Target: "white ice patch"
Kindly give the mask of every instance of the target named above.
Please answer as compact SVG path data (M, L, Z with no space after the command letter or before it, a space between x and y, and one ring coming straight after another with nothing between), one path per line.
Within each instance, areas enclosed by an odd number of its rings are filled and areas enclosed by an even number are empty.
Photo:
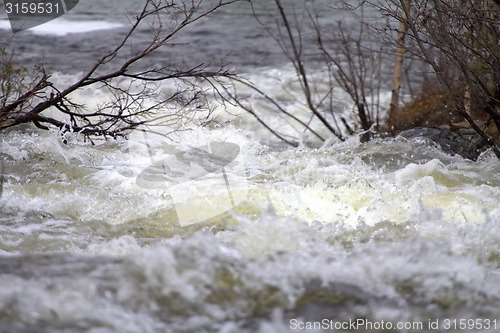
M61 37L70 34L74 34L87 33L93 31L114 29L122 27L122 24L103 21L72 21L62 18L58 18L38 26L32 28L26 31L36 34L36 35L53 36ZM5 20L0 20L0 29L5 30L10 30L11 28L9 21Z

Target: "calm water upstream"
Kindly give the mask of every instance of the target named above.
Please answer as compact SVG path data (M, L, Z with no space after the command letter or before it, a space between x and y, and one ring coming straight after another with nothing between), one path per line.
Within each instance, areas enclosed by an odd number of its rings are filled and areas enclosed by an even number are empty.
M225 171L202 172L189 162L196 179L153 189L138 180L148 160L148 150L161 151L163 143L152 140L144 151L144 139L86 143L76 136L67 136L65 144L57 133L31 130L0 133L0 153L5 177L0 204L0 332L263 332L495 332L500 331L500 162L487 152L475 162L447 154L423 139L379 139L362 144L356 136L344 142L330 142L314 149L305 146L294 149L263 144L270 135L246 114L233 110L237 117L222 113L219 120L233 120L210 129L196 129L169 146L172 152L205 145L238 158L225 164ZM136 9L140 1L106 0L82 0L73 11L49 25L17 34L11 41L17 59L27 65L43 61L54 74L53 80L58 83L69 82L124 34L125 14ZM194 62L223 58L268 92L294 94L294 76L277 49L256 24L247 5L229 7L184 34L185 42L151 58L152 63L179 60ZM87 90L75 95L76 101L96 104L108 97L105 92ZM6 20L0 21L2 37L11 37ZM324 12L325 18L343 15L334 11ZM290 103L291 111L300 112L300 106ZM201 223L191 222L200 216L209 218ZM349 104L339 93L339 104ZM235 208L223 213L228 203Z

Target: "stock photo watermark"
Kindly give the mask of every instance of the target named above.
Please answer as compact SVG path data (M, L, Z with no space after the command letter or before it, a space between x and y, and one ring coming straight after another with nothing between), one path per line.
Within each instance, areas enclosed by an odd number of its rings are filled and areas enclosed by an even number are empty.
M8 16L11 27L13 33L15 33L35 27L48 22L65 14L75 7L78 4L79 0L4 0L4 4L5 10Z
M320 321L304 321L297 319L291 319L289 323L291 330L324 330L347 331L374 331L372 330L381 331L397 330L412 331L423 331L427 332L432 331L440 332L447 331L452 331L454 332L462 330L468 332L478 330L497 330L497 319L481 318L472 319L472 318L465 319L449 318L440 319L438 318L425 321L417 321L395 322L381 320L379 321L372 321L362 318L345 321L336 321L328 319L324 319Z
M154 132L140 129L134 131L129 137L129 152L131 164L134 171L136 185L143 191L160 191L168 194L172 201L180 226L186 226L203 222L211 218L227 212L245 200L247 196L248 188L247 176L244 161L244 155L238 144L229 140L213 140L206 137L201 132L186 134L191 136L189 141L193 142L194 135L196 146L181 143L187 139L181 135L177 144L173 145L169 136L160 135L157 128ZM164 133L169 131L160 131Z

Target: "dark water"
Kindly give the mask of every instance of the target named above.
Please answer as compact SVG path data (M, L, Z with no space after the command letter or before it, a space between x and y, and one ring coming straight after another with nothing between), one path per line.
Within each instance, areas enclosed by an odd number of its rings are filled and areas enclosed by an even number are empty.
M272 66L284 60L279 48L255 19L249 4L245 1L224 8L189 28L179 37L144 61L146 67L152 63L164 65L179 64L185 61L189 64L221 62L235 66ZM16 61L26 66L43 63L49 71L71 72L88 69L94 61L117 44L124 35L130 25L129 20L141 7L141 1L123 1L119 0L103 1L91 0L81 2L69 13L64 16L64 20L86 22L92 26L92 21L104 21L123 24L121 28L83 33L71 33L64 36L36 35L28 30L12 36L10 32L2 30L3 42L11 38L10 44L16 55ZM131 48L141 45L150 38L150 24L145 22L131 41ZM257 10L265 21L270 21L263 7L258 5Z
M222 8L206 18L187 28L179 36L144 60L143 67L154 65L201 64L222 63L245 72L254 68L281 66L288 62L278 43L271 37L285 32L278 29L281 20L272 1L259 0L252 6L246 1L241 1ZM30 30L12 35L8 30L2 30L2 43L8 42L15 55L16 62L28 66L36 64L44 64L48 71L73 72L88 69L98 58L111 49L123 38L134 16L141 9L142 1L112 0L106 1L89 0L81 2L62 19L69 21L60 23L61 28L73 22L84 22L89 26L98 21L122 24L120 28L93 31L82 33L69 33L61 36L33 34ZM302 51L311 66L320 61L315 40L314 28L304 19L305 10L310 10L328 34L337 30L337 21L342 20L347 33L355 35L360 31L360 23L339 5L337 1L315 1L313 5L298 1L284 1L285 9L290 16L291 23L301 27L304 43ZM126 51L136 49L151 39L150 23L146 21L135 33ZM373 11L363 15L378 15ZM129 51L123 57L130 56ZM170 19L163 17L167 23Z

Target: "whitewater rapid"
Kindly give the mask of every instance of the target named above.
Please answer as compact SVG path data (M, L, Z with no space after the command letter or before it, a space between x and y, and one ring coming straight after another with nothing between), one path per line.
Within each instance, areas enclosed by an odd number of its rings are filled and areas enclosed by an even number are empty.
M240 143L244 156L247 198L232 209L206 221L186 226L180 225L168 190L145 190L138 187L133 176L130 151L126 140L102 142L94 146L67 135L65 144L57 132L12 132L2 135L1 147L5 170L0 231L2 285L10 287L0 289L0 328L60 332L67 330L99 332L289 332L291 319L340 321L358 317L395 322L466 317L495 318L500 301L499 274L500 164L492 155L484 154L477 163L443 153L436 147L423 145L421 141L398 138L361 143L355 138L343 143L333 143L316 149L306 148L274 150L262 145L250 133L228 126L203 132L212 140L230 140ZM200 180L199 186L212 186L216 174Z
M301 139L297 149L278 142L247 113L237 108L217 108L212 125L192 128L168 140L141 132L126 139L88 141L77 134L43 131L28 126L0 132L0 159L3 181L0 199L0 332L163 332L327 332L327 327L306 328L307 323L334 323L329 331L347 331L334 327L360 319L376 323L390 323L395 332L467 331L450 325L465 322L468 331L497 332L500 321L500 161L488 150L476 162L448 154L424 138L378 138L363 144L356 135L341 143L333 138L323 143L314 141L293 124L273 114L263 101L244 89L240 91L273 126ZM204 52L187 52L180 46L168 56L189 55L196 61L200 55L220 56L222 27L235 26L235 33L228 37L235 50L228 59L237 59L246 76L284 104L290 112L309 119L291 66L283 65L274 47L256 32L252 15L236 7L201 27L203 39L194 33L186 38ZM122 31L123 7L135 5L135 1L113 0L103 3L89 1L76 8L71 24L25 33L13 40L25 50L18 57L29 64L47 48L62 50L60 55L47 52L47 67L57 68L50 79L59 87L75 81L81 68L86 66L113 40L102 31L86 31L91 20L111 34ZM105 90L85 89L72 95L73 101L94 108L110 97ZM347 95L337 88L334 94L339 113L353 110ZM320 72L312 72L320 91L327 91ZM421 329L396 328L398 323L422 324ZM389 93L381 91L380 101L387 101ZM357 332L374 332L363 325ZM160 54L155 61L172 59ZM323 128L319 134L329 136Z

